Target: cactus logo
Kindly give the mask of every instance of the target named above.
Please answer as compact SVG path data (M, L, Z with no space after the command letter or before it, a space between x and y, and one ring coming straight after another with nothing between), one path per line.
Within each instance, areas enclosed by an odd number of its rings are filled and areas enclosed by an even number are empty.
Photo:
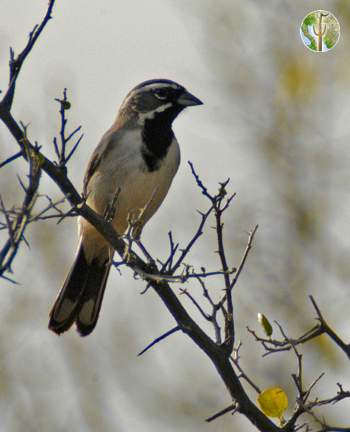
M301 39L306 47L315 52L325 52L334 48L339 40L340 34L340 26L338 21L332 13L324 10L318 10L310 13L305 17L301 25L300 30Z

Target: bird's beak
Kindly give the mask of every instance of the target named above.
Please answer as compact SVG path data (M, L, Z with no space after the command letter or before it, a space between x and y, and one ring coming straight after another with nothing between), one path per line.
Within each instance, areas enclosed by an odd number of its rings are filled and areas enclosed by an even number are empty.
M179 97L177 100L177 103L185 107L190 106L202 105L204 103L203 102L192 94L185 90Z

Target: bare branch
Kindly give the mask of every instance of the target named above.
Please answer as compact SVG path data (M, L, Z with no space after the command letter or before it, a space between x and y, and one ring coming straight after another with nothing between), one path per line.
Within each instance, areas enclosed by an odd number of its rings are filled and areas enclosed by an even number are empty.
M308 331L298 338L291 338L279 340L269 338L269 339L260 337L251 329L247 328L257 341L261 343L266 351L264 355L268 355L271 353L283 351L289 351L294 346L305 343L326 333L334 343L350 358L350 345L345 343L330 327L324 318L314 298L310 295L309 297L316 312L319 323L310 329Z
M53 140L54 147L56 154L58 158L58 165L62 168L60 169L66 170L66 166L68 162L76 150L81 141L83 137L83 134L80 135L75 143L72 148L67 155L67 146L72 138L81 130L81 126L79 126L67 135L66 129L68 121L66 115L66 111L70 109L71 105L67 97L67 90L66 87L63 91L63 99L55 98L55 100L60 103L60 108L59 112L60 116L60 143L59 145L56 136Z
M1 209L5 217L9 235L8 239L3 247L0 251L0 278L6 272L12 272L11 265L18 251L19 246L22 240L25 240L24 235L25 230L29 222L31 216L31 212L37 199L37 192L39 185L41 174L41 165L40 160L35 153L36 147L31 148L24 135L22 142L26 153L26 157L29 162L29 166L28 185L23 187L25 191L25 196L20 210L17 215L11 219L1 199Z
M169 336L176 332L180 330L180 328L179 326L175 326L175 327L171 329L162 335L158 337L155 339L140 352L139 351L138 356L140 356L150 349L152 347Z
M9 78L9 85L7 91L4 96L0 104L5 109L8 111L11 109L14 96L16 83L20 72L23 65L27 57L31 51L48 22L51 18L51 14L56 0L49 0L47 10L45 15L40 24L41 25L36 25L30 33L27 44L20 54L15 58L14 51L10 48L10 61L9 65L10 69Z
M203 229L206 222L208 218L214 209L214 208L215 207L211 206L206 213L200 213L201 217L201 221L195 233L187 245L182 251L179 258L177 260L170 270L170 273L173 274L179 267L182 263L193 246L198 239L203 233Z
M238 407L237 403L235 403L227 407L206 419L206 422L211 422L224 415L228 413L234 414L238 411Z
M319 326L320 334L327 334L330 338L347 356L350 360L350 344L346 344L330 327L323 317L323 316L314 298L310 295L309 297L315 310L316 310L317 316L320 323Z
M243 343L239 342L237 347L233 349L233 353L231 357L231 359L233 363L239 371L240 372L240 376L238 377L245 379L255 391L259 394L261 393L261 390L253 381L244 371L240 364L239 359L240 361L239 351Z
M6 165L12 162L22 156L22 152L21 151L16 153L15 154L7 159L1 163L0 164L0 169L4 167Z
M180 288L180 292L183 296L184 295L189 298L196 308L204 318L205 319L209 321L210 321L210 315L209 315L205 312L204 311L201 306L194 297L190 294L186 288Z

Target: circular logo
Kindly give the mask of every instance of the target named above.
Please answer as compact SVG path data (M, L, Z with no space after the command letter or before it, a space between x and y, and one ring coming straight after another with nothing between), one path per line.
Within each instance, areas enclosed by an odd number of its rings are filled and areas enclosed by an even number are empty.
M338 21L334 15L331 12L323 10L317 10L310 13L304 18L300 28L300 34L304 45L311 50L317 52L325 52L333 49L339 40L340 36L340 26Z

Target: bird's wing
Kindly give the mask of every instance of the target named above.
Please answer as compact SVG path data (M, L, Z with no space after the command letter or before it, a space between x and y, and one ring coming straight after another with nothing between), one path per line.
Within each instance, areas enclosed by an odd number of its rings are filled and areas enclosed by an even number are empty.
M117 130L110 129L105 133L100 142L92 154L89 161L85 172L83 184L83 195L86 197L88 193L88 185L90 180L96 171L100 164L102 159L108 154L111 148L117 145L120 137L121 133Z

